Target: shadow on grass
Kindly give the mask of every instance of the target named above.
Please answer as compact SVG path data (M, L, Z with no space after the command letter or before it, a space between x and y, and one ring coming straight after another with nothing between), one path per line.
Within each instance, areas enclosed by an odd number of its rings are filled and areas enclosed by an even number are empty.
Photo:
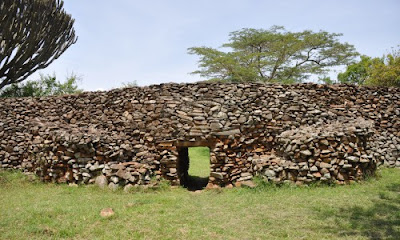
M204 177L192 176L189 175L186 180L185 183L184 187L186 188L190 191L202 190L203 189L207 186L209 179L208 177Z
M336 223L335 226L330 226L327 230L338 234L341 236L363 236L372 239L400 239L400 184L393 184L378 194L379 198L373 202L372 206L365 206L367 207L360 206L345 208L341 208L335 211L328 209L319 212L321 220L333 217Z

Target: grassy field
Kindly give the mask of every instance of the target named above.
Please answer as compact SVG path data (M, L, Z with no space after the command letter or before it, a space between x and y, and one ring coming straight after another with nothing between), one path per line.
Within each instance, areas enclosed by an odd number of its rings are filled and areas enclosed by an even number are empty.
M345 186L328 186L312 187L278 186L261 184L255 189L240 188L191 192L183 188L162 188L158 190L140 190L130 193L119 191L113 192L92 186L71 187L66 185L46 184L28 181L22 174L15 172L0 172L0 239L57 239L61 238L76 239L268 239L400 239L400 169L384 169L379 172L380 177L357 184ZM116 214L109 218L102 218L99 214L102 208L112 208Z
M193 147L189 148L189 157L190 161L188 174L192 176L205 177L209 177L210 173L210 155L209 148L207 147Z

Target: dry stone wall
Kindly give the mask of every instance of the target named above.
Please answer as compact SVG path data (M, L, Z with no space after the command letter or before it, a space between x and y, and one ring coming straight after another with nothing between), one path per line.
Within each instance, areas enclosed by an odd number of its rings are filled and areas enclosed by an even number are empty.
M86 92L81 94L58 97L8 99L0 99L0 168L17 169L37 174L45 181L84 183L94 183L96 179L113 187L120 185L145 185L162 178L169 180L174 184L181 184L187 181L187 146L206 146L210 148L210 183L223 186L252 179L254 175L262 175L265 179L278 182L291 181L299 184L322 180L343 183L364 178L368 174L373 174L377 165L382 164L392 167L400 167L400 90L393 88L373 88L339 85L298 84L293 85L237 84L198 83L194 84L165 84L143 87L119 89L106 92Z
M354 180L360 180L367 176L372 176L378 163L374 157L372 149L369 142L373 133L373 122L362 119L357 119L344 122L338 122L317 127L301 127L297 129L285 131L277 137L277 144L276 153L266 155L258 156L253 160L255 172L269 180L276 182L287 181L293 181L300 184L304 182L309 183L315 181L331 181L333 178L338 183L343 183Z

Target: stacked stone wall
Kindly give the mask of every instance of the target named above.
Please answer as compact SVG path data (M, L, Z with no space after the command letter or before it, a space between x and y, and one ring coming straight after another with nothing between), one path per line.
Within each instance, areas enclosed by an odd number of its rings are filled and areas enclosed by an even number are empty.
M179 166L179 152L182 147L193 146L206 146L210 148L210 183L223 186L228 184L250 180L255 175L260 174L273 181L294 181L299 183L326 180L342 183L363 178L368 173L373 172L377 165L400 166L400 90L393 88L373 88L339 85L334 86L311 84L285 85L198 83L194 84L165 84L134 88L118 89L106 92L88 92L60 97L0 99L0 168L17 169L38 174L44 181L93 183L97 176L104 176L111 185L147 185L153 179L167 179L178 185L186 173L185 167ZM306 139L311 132L319 132Z

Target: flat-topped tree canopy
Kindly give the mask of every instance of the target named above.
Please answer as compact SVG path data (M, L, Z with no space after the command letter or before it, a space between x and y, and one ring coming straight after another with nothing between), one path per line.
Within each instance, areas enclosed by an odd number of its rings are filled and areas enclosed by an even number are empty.
M63 1L57 0L2 0L0 3L0 89L8 85L21 82L37 70L45 68L61 55L68 48L77 41L74 28L73 29L74 20L63 8Z

